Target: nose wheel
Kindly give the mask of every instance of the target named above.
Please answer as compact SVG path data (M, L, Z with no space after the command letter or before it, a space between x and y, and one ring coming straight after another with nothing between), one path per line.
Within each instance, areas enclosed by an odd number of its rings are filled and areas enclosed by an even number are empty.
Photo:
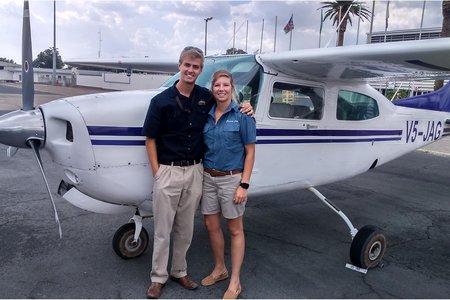
M124 259L128 259L135 258L143 254L147 248L149 239L146 229L142 227L139 237L135 240L135 233L136 227L135 223L127 223L120 227L116 232L113 238L112 244L115 252L118 256Z

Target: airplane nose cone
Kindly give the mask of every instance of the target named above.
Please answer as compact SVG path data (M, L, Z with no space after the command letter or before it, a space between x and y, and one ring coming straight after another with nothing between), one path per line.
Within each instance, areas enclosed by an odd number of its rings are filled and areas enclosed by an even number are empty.
M45 137L45 129L43 117L41 112L38 108L34 110L24 111L20 110L11 112L0 117L0 143L18 148L29 148L27 141L31 139L36 139L44 141Z

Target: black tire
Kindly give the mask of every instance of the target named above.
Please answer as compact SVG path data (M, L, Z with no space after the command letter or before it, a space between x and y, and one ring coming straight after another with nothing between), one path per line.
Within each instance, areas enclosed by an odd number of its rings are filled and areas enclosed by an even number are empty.
M127 223L122 226L118 229L114 235L112 242L113 248L116 254L120 257L124 259L129 259L138 257L144 253L148 245L149 238L146 229L143 227L138 240L135 245L133 242L135 230L135 223Z
M368 225L361 228L357 233L352 242L350 250L350 257L352 264L356 266L361 268L368 269L375 267L379 264L384 255L386 248L386 240L380 229L374 226Z

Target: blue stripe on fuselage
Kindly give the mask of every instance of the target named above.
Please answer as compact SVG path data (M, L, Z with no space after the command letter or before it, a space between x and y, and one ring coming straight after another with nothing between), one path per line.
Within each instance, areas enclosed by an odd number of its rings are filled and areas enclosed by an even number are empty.
M143 136L142 131L142 127L122 127L100 126L88 126L87 128L90 135L97 135L124 136Z
M396 141L401 140L402 130L315 130L293 129L257 129L257 144L286 144L309 143L354 143L363 142L386 141ZM91 136L131 137L142 136L142 127L121 127L99 126L88 126L88 131ZM91 139L93 145L116 146L141 146L145 145L145 140L129 140L95 139ZM320 139L312 139L292 138L295 137L325 137ZM268 139L262 137L284 137L286 138ZM355 137L346 139L342 137ZM340 139L335 137L341 137Z

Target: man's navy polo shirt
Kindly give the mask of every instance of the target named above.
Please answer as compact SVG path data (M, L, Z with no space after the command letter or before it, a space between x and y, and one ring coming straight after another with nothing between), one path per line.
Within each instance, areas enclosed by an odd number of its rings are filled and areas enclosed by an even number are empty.
M156 139L158 162L163 163L185 160L199 160L203 158L204 151L203 138L203 129L207 119L208 113L214 103L211 92L207 89L196 85L195 86L189 98L181 95L175 86L178 80L174 85L154 97L151 101L143 128L143 135ZM183 108L181 108L176 99L177 95Z
M255 119L239 112L239 106L233 100L230 105L216 124L214 119L216 105L213 106L209 113L209 117L204 129L204 134L205 144L207 148L204 157L203 164L205 168L214 169L222 171L243 170L245 157L245 145L255 143L256 141L256 124Z

